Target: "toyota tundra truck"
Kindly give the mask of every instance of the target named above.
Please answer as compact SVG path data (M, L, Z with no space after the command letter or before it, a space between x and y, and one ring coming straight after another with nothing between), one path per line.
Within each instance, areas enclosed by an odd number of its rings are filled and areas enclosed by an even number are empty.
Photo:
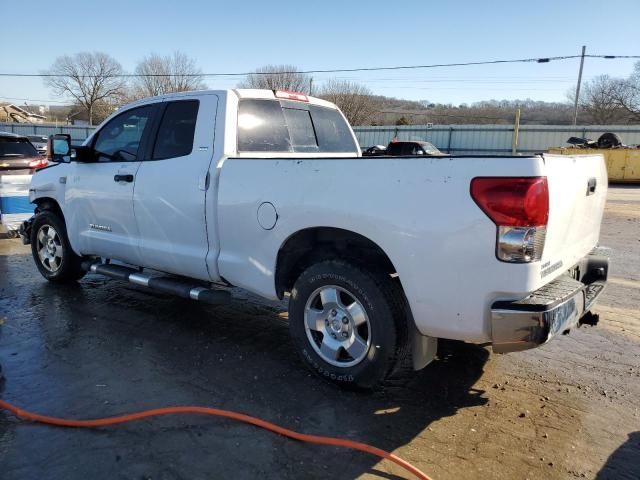
M227 287L240 287L268 299L287 299L291 340L305 364L322 377L341 385L367 388L378 384L403 364L420 370L436 356L438 339L454 339L491 346L494 352L503 353L536 347L582 323L595 323L591 308L606 284L609 260L595 254L607 191L605 163L600 155L362 157L356 137L339 109L327 101L288 91L239 89L181 93L145 99L118 109L81 146L72 146L67 135L52 135L48 149L51 165L34 174L29 192L36 214L20 229L42 276L52 282L75 282L91 271L159 292L213 304L233 301Z

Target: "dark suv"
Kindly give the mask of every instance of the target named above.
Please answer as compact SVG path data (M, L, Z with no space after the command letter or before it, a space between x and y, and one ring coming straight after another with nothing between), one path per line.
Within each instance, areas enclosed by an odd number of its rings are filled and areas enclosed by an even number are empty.
M39 154L36 149L27 137L7 132L0 132L0 175L15 174L32 174L38 169L47 166L47 162L46 158Z
M395 142L390 142L386 150L385 155L396 156L441 155L443 154L431 143L423 141L397 141Z
M385 147L378 145L370 147L363 151L363 156L440 156L445 155L432 144L425 141L392 141Z

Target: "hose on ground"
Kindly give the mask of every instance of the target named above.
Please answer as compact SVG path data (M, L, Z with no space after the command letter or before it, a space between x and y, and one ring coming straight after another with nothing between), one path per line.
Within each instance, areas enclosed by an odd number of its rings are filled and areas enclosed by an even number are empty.
M21 419L43 424L63 427L82 428L95 428L111 426L152 417L176 414L201 414L222 417L253 425L295 440L309 443L347 448L370 454L395 463L421 480L431 480L426 474L408 462L389 452L363 443L345 439L300 433L280 426L255 417L232 411L214 408L193 406L181 406L152 409L134 413L111 417L87 420L80 420L59 418L42 415L24 410L0 399L0 408L8 411Z

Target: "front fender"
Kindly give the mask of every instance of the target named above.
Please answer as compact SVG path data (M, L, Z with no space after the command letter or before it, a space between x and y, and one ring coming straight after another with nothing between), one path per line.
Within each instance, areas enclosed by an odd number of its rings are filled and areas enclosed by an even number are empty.
M64 215L65 205L65 194L67 177L69 170L69 164L57 164L39 171L32 176L29 189L29 198L30 202L36 204L45 199L49 199L56 202Z

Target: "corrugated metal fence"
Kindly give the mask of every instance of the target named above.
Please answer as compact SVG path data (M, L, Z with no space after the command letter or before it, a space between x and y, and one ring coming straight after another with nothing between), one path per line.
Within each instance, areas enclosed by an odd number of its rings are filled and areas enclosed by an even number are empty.
M511 154L514 128L510 125L412 125L408 126L369 126L353 127L361 146L386 145L394 138L401 140L420 140L429 141L441 150L453 154ZM570 136L587 137L596 140L604 132L614 132L619 134L626 145L640 144L640 126L566 126L544 125L524 125L519 128L518 141L516 149L517 153L528 154L544 151L552 146L566 146L566 141Z
M84 141L96 127L84 126L69 126L65 125L61 126L57 126L50 124L35 124L13 123L8 123L0 122L0 132L10 132L22 135L35 135L48 136L54 134L58 134L62 133L71 135L72 140L77 142Z
M513 132L515 128L511 125L412 125L408 126L365 126L353 127L361 147L368 147L374 145L386 145L395 137L400 140L424 140L430 142L443 151L454 154L510 154L512 150ZM618 133L626 145L640 144L640 126L568 126L546 125L522 125L519 130L517 149L518 153L527 154L545 151L550 147L566 145L566 140L572 136L585 137L596 139L603 133L608 132ZM68 133L76 143L88 137L95 127L83 126L64 126L10 123L0 123L0 131L7 131L25 135L49 135L57 133Z

